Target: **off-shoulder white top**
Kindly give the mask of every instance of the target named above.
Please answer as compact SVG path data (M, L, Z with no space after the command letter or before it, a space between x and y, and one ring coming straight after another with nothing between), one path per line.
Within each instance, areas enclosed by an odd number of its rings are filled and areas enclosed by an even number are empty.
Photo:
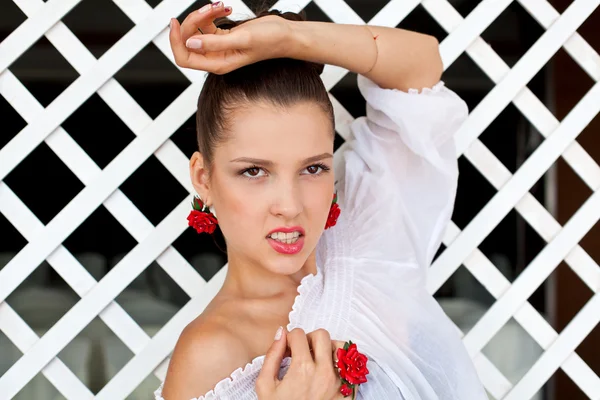
M354 121L351 127L351 136L342 149L342 157L336 165L338 200L342 211L336 226L324 232L317 246L317 275L306 275L302 280L289 319L288 331L300 326L307 333L319 328L328 330L333 340L352 340L368 358L368 382L360 386L357 399L372 400L480 400L487 398L469 357L455 328L425 287L426 273L439 246L453 209L457 185L458 171L453 136L468 114L467 105L441 82L430 89L406 92L382 88L367 78L359 75L358 86L367 103L367 115ZM257 399L254 386L265 356L259 356L217 384L214 389L194 400ZM290 364L290 358L284 358L279 377L284 376ZM161 386L155 393L156 400L162 400Z

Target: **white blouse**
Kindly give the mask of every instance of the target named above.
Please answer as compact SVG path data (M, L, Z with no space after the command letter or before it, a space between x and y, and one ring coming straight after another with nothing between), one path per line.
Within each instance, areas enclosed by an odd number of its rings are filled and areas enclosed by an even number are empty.
M351 135L342 152L343 159L336 167L338 197L341 213L336 226L324 232L317 246L317 273L305 276L302 280L289 319L288 331L300 326L307 333L320 328L326 329L334 340L352 340L368 358L368 382L361 385L356 398L366 400L432 400L436 399L469 400L488 399L471 361L454 326L425 287L426 275L452 214L457 186L458 172L453 136L468 114L465 102L440 82L431 89L403 91L382 88L364 76L358 75L358 86L367 103L367 115L352 122ZM259 356L218 383L215 388L197 399L244 400L257 399L254 387L265 356ZM279 376L284 377L290 364L290 357L283 359ZM155 393L156 400L162 400L161 386Z

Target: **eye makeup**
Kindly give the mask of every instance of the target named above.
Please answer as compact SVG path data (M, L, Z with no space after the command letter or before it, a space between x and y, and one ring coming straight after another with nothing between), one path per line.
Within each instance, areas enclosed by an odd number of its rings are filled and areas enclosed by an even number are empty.
M261 178L266 175L251 176L245 175L249 172L255 170L267 172L261 167L257 165L252 165L239 171L239 175L247 179L252 180L257 180ZM330 171L330 167L322 163L316 163L309 166L303 169L305 170L309 168L314 167L320 168L320 172L312 174L310 173L302 175L319 176Z

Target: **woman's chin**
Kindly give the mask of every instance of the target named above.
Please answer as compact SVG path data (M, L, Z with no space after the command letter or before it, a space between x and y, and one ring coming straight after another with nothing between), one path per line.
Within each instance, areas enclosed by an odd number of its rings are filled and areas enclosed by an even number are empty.
M262 260L264 267L271 271L271 272L283 275L289 275L297 273L304 265L307 259L303 252L292 255L283 255L271 250L270 250L268 255Z

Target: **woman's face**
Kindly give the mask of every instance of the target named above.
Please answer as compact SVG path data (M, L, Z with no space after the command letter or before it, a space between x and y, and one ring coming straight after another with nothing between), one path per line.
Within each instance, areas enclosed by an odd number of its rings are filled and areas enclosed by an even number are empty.
M212 175L202 186L192 158L192 178L198 191L208 203L213 205L222 231L226 239L229 262L250 262L276 273L289 275L298 271L314 250L325 226L334 190L333 157L333 135L330 121L326 113L313 103L305 102L283 109L260 103L238 109L229 117L230 129L228 140L215 148ZM269 234L291 228L292 233L284 238L280 232L276 234L277 240Z

